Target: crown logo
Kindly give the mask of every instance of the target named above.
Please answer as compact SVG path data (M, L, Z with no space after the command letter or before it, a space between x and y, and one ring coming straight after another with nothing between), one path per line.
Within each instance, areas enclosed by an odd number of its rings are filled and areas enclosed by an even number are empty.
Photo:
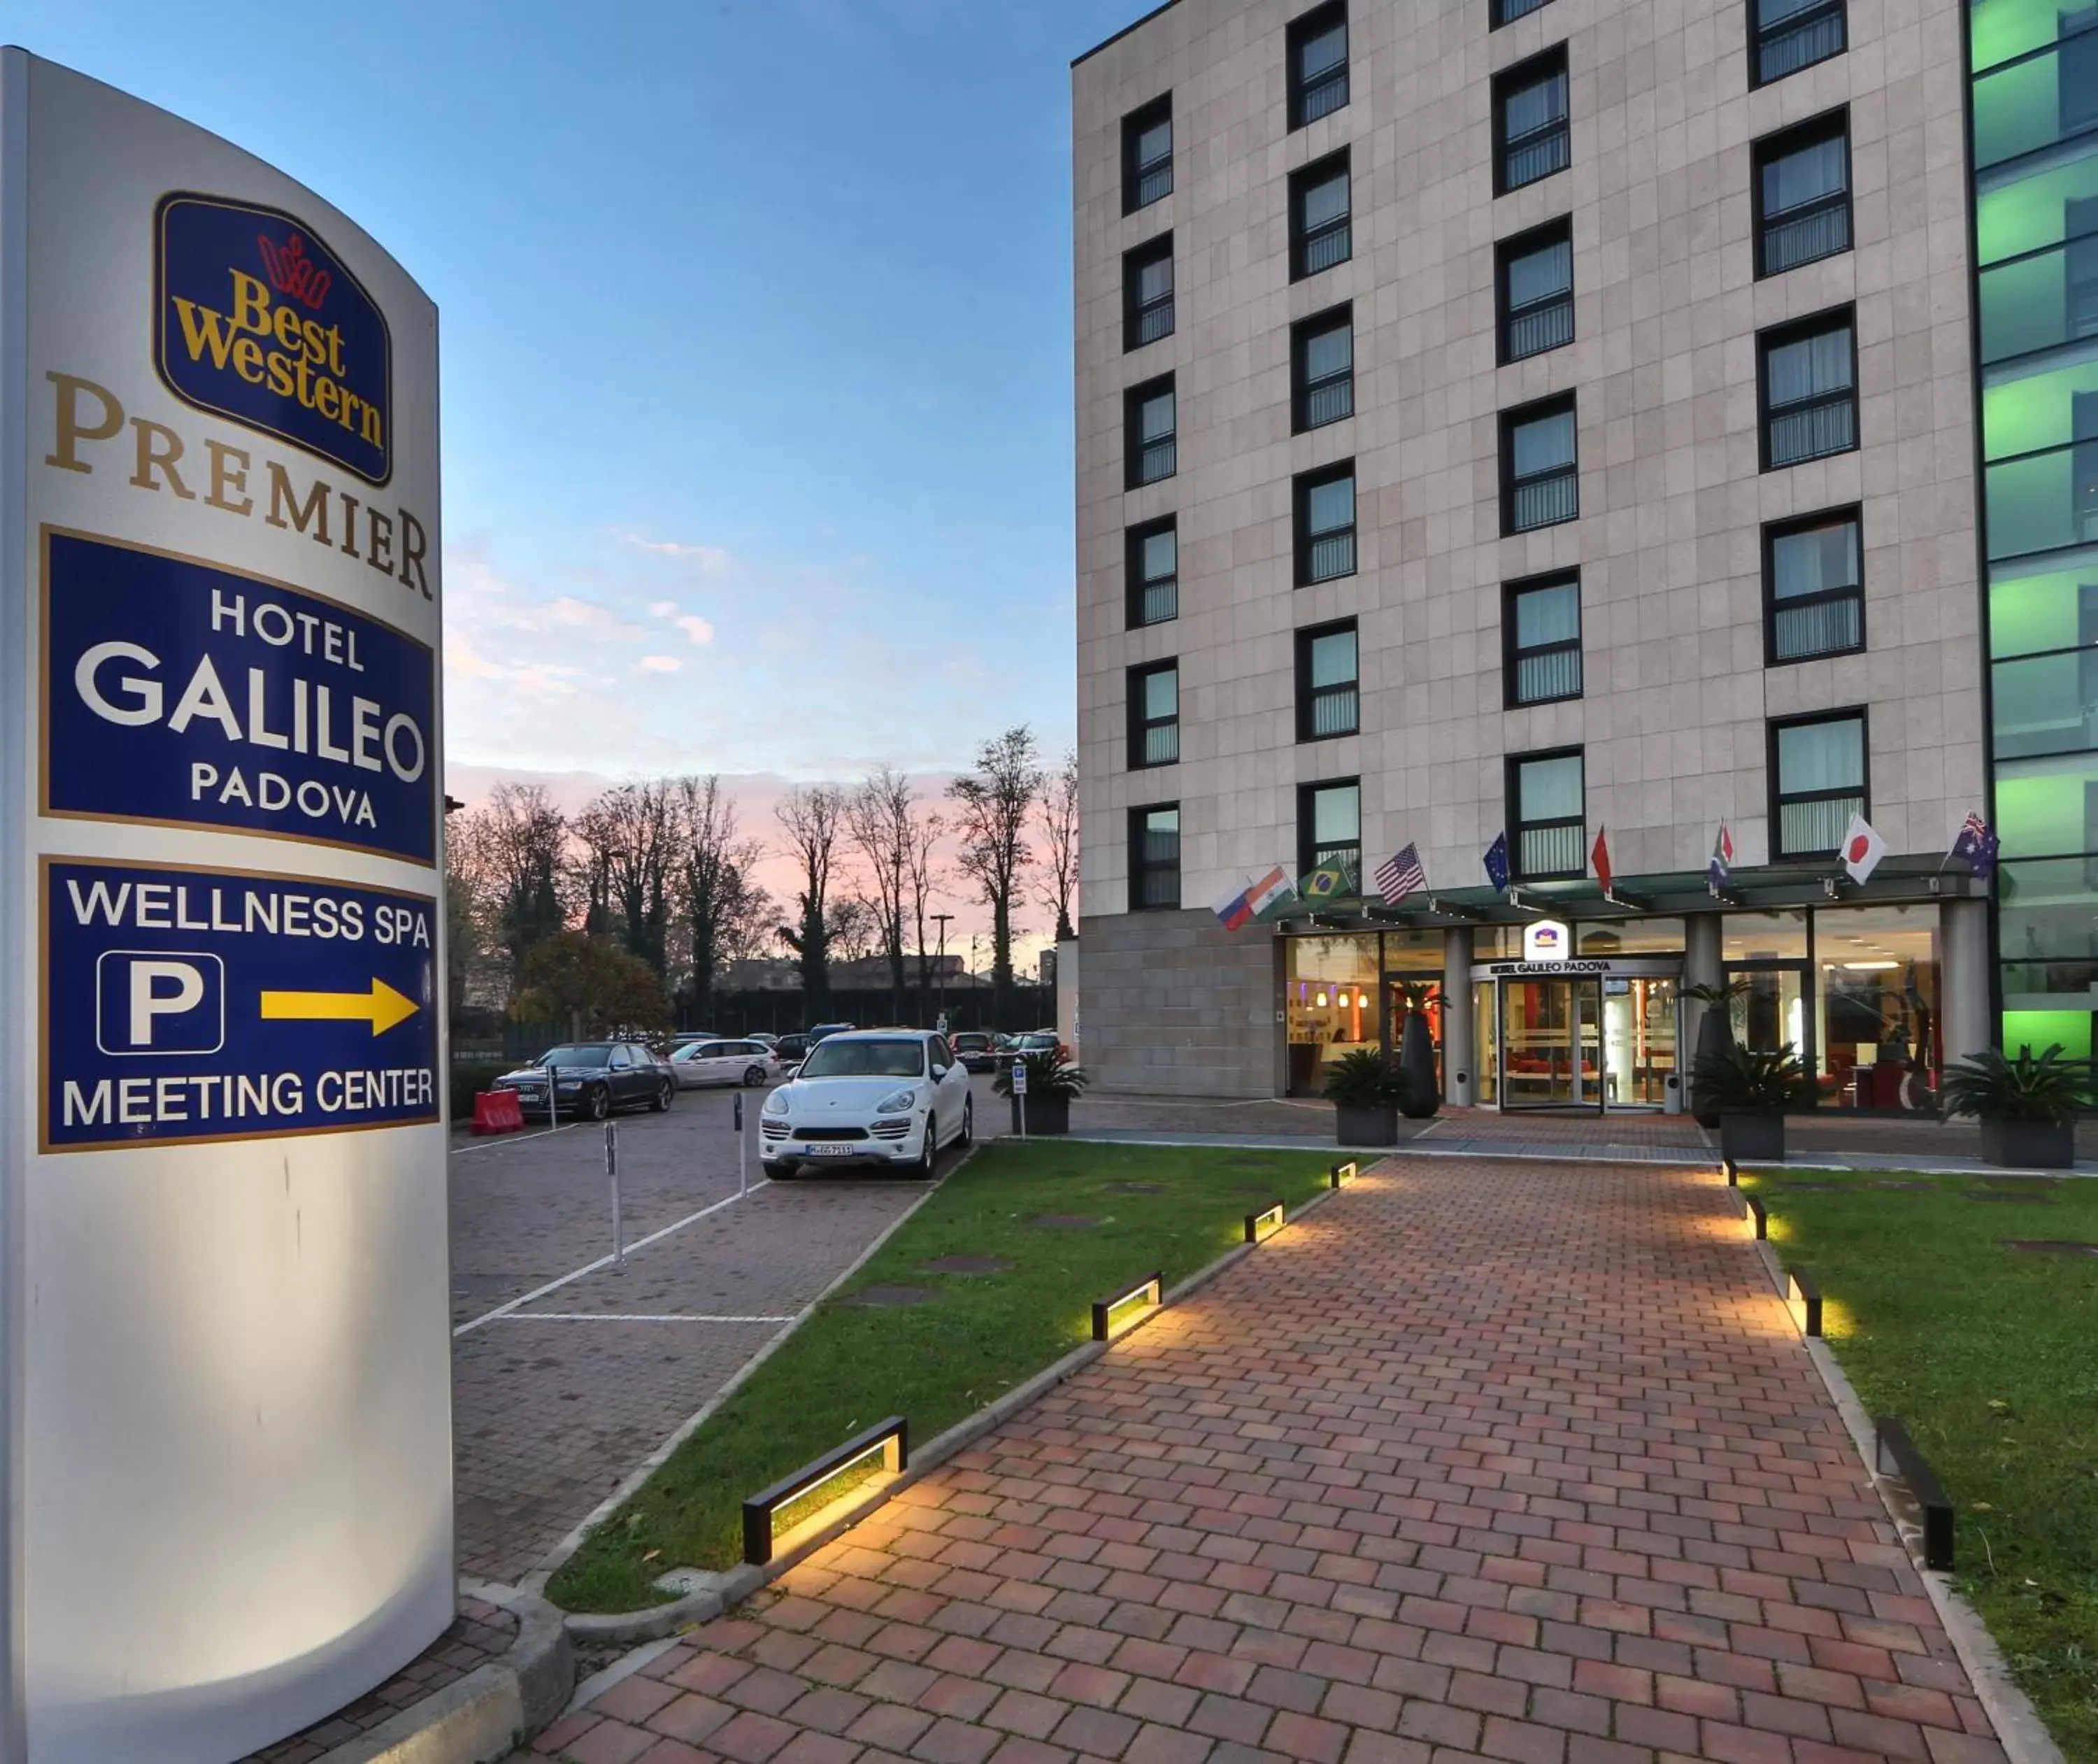
M257 243L268 278L279 292L296 298L311 309L318 309L333 283L331 274L305 255L305 247L302 236L294 230L280 247L266 235L258 235Z

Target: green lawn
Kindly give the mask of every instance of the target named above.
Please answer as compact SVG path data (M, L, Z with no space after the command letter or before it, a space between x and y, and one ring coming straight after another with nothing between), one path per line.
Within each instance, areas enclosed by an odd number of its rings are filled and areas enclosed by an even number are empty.
M677 1566L724 1569L740 1560L741 1500L893 1412L906 1415L914 1440L924 1442L1089 1339L1091 1301L1157 1270L1169 1287L1243 1240L1243 1217L1278 1198L1298 1205L1323 1189L1332 1156L1303 1153L1037 1143L989 1147L944 1184L842 1290L823 1305L553 1578L549 1596L568 1609L618 1613L662 1602L652 1580ZM876 1284L937 1288L936 1299L905 1309L854 1306L840 1301ZM1001 1258L1012 1266L995 1275L928 1273L926 1262L959 1254ZM1029 1222L1054 1214L1095 1218L1091 1227L1056 1230Z
M2098 1759L2098 1257L2014 1251L2009 1240L2098 1243L2098 1179L2069 1178L2051 1188L1991 1187L1983 1178L1801 1173L1750 1179L1771 1216L1771 1233L1781 1259L1812 1271L1824 1292L1828 1340L1872 1415L1900 1416L1941 1479L1957 1512L1957 1577L2068 1757ZM1973 1198L1989 1193L2018 1195L2012 1201ZM1892 1182L1918 1183L1915 1190L1875 1186Z

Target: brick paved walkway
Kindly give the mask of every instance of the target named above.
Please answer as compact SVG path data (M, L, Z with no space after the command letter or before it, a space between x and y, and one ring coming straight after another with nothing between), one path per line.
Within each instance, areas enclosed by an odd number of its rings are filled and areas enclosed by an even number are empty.
M706 1626L539 1738L534 1750L582 1763L1021 1764L1101 1758L1130 1764L1443 1764L1480 1757L1521 1763L1982 1764L2004 1757L1828 1398L1712 1178L1650 1168L1395 1160L857 1528L736 1615Z

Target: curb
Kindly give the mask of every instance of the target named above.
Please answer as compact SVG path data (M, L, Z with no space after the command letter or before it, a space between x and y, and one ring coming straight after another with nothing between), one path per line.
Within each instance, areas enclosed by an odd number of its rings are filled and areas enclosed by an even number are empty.
M902 1490L929 1474L1025 1408L1074 1376L1273 1239L1260 1245L1238 1244L1163 1293L1159 1305L1107 1343L1088 1341L953 1425L912 1453L908 1468L893 1481L850 1506L821 1529L762 1567L745 1564L725 1572L678 1570L665 1578L686 1580L692 1589L674 1601L626 1614L570 1613L564 1617L568 1633L577 1642L594 1645L650 1642L718 1617L873 1513ZM1344 1191L1326 1188L1315 1194L1289 1214L1278 1237ZM712 1408L688 1424L685 1435L696 1429Z
M529 1736L551 1722L565 1706L574 1684L576 1660L560 1612L531 1595L511 1594L500 1601L520 1619L518 1636L504 1655L395 1714L377 1727L323 1753L314 1764L496 1764Z
M859 1271L901 1227L990 1142L980 1139L942 1175L934 1181L854 1260L731 1376L701 1408L688 1418L520 1579L520 1586L533 1594L542 1594L550 1580L580 1547L590 1531L610 1519L696 1430L802 1327L819 1305ZM727 1578L724 1576L707 1576L708 1582Z
M2012 1678L1997 1643L1973 1607L1960 1593L1950 1576L1915 1562L1912 1524L1906 1524L1889 1480L1877 1472L1875 1424L1826 1341L1801 1336L1801 1342L1852 1438L1868 1481L1881 1500L1925 1587L1925 1591L2011 1764L2067 1764L2027 1696ZM1772 1244L1760 1240L1753 1245L1781 1302L1786 1294L1784 1270Z

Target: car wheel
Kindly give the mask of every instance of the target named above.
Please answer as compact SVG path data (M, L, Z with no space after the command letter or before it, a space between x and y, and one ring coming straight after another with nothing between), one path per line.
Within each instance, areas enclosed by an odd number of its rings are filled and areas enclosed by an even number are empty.
M973 1145L973 1109L972 1097L964 1100L961 1130L956 1143L958 1148L966 1150Z
M612 1100L608 1089L602 1085L595 1085L586 1090L584 1097L584 1111L588 1119L593 1121L602 1121L607 1119L612 1112Z
M674 1086L667 1080L660 1085L656 1094L651 1104L652 1111L657 1112L665 1112L671 1108L674 1094Z
M928 1114L924 1128L923 1148L916 1166L916 1174L922 1178L930 1180L936 1173L938 1145L937 1116Z
M784 1162L777 1164L766 1163L762 1165L763 1172L769 1181L781 1182L791 1179L797 1174L797 1166Z
M765 1082L765 1073L762 1067L753 1065L747 1068L743 1076L743 1083L745 1087L755 1087Z

